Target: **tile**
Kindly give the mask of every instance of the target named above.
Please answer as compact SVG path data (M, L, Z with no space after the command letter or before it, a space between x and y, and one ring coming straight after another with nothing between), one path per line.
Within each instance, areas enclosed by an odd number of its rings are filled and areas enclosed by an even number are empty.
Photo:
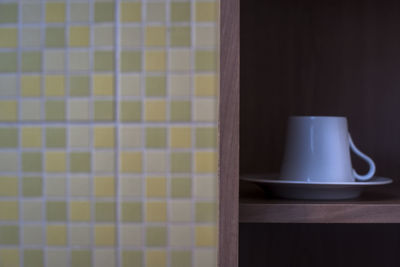
M44 67L45 71L51 72L56 71L63 72L65 69L65 51L63 50L45 50L44 55Z
M189 152L172 152L170 156L170 161L171 159L170 165L170 169L172 173L190 173L192 168L191 167L191 153Z
M18 196L18 179L17 177L1 176L0 177L0 197L7 197Z
M42 15L42 11L41 4L39 3L31 3L27 2L29 3L23 3L22 6L22 16L21 16L23 24L24 23L38 23L41 21Z
M114 12L115 14L114 7L114 3L100 2L95 2L94 7L94 20L96 23L99 22L113 22L114 20Z
M87 148L90 146L91 140L90 130L89 127L84 125L85 126L71 126L68 128L69 132L68 137L69 135L69 143L70 147L77 148Z
M0 201L0 220L3 221L14 222L18 221L19 217L19 209L18 202L16 201Z
M200 177L195 177L194 182L194 197L198 198L209 199L216 199L217 193L217 178L213 176L205 176Z
M17 53L15 52L0 52L0 72L4 72L6 73L13 72L17 72ZM1 3L0 5L0 11L1 9ZM1 13L0 12L0 16L1 18Z
M166 222L167 218L167 207L165 202L147 202L146 205L146 222Z
M113 177L96 177L94 181L94 193L95 197L114 197L115 195L115 178Z
M143 266L143 253L140 251L123 250L121 255L122 267L139 266Z
M188 177L176 177L171 179L171 197L174 198L189 198L191 197L192 185L191 179Z
M188 74L171 74L169 77L169 92L172 97L189 97L191 94L191 76Z
M188 2L171 2L170 13L171 22L189 22L191 19L190 3Z
M55 2L47 2L45 11L46 13L46 22L49 23L55 23L59 22L60 23L65 21L66 10L65 3Z
M17 47L18 32L17 28L12 28L0 27L0 48L10 48Z
M54 97L61 97L65 95L65 76L63 75L49 75L45 76L45 96Z
M148 198L157 197L166 197L167 189L167 185L166 178L164 177L147 177L146 182L146 195Z
M20 77L21 95L23 97L40 97L41 95L41 78L40 76L32 75L24 75Z
M123 173L141 173L142 171L142 153L140 152L121 152L120 159L121 165L119 170Z
M165 22L166 18L166 4L163 2L154 2L156 3L147 2L146 12L147 10L146 16L146 20L149 22Z
M18 21L18 4L16 3L0 3L0 23L17 23Z
M22 184L22 193L23 197L42 197L42 188L43 184L42 179L41 177L23 177Z
M121 46L123 47L127 47L131 48L136 47L140 47L143 39L142 34L141 28L137 26L121 26L120 29L120 36Z
M46 254L46 259L47 267L68 267L68 253L66 250L54 249L49 249Z
M71 201L69 204L69 220L73 222L89 222L91 219L90 202L80 201Z
M114 119L114 102L112 101L95 101L94 104L94 120L97 121L113 121Z
M71 224L69 227L69 236L70 244L73 246L78 246L87 247L91 245L91 228L93 228L89 225L75 225Z
M49 197L66 197L66 190L67 192L66 183L66 178L64 177L55 177L47 176L46 179L46 196Z
M90 61L90 56L88 51L70 51L69 54L69 70L74 73L78 72L82 72L91 70Z
M150 122L158 122L165 121L166 119L166 102L163 100L148 100L146 101L145 102L145 121Z
M170 201L169 212L169 217L172 222L191 222L193 221L192 217L193 217L193 207L191 200L172 200L174 201Z
M121 224L120 228L121 234L120 233L121 239L121 243L122 247L136 246L141 247L144 243L142 226L138 224Z
M115 262L116 262L115 257L116 257L116 253L115 249L95 249L94 254L94 266L99 267L116 267Z
M96 96L113 96L115 88L114 87L114 75L108 74L95 74L97 75L93 75L93 95Z
M43 163L42 157L42 153L40 152L23 152L22 155L21 159L22 161L22 171L25 172L41 172L42 170L42 161Z
M192 131L190 127L171 127L170 130L170 147L173 148L191 148L192 146Z
M73 173L87 173L91 171L91 153L89 152L72 152L69 159L70 163L70 171Z
M130 126L123 126L123 124L120 128L120 137L119 135L120 142L120 146L124 148L138 148L142 147L142 130L140 127Z
M145 30L146 30L146 35L145 44L147 47L156 46L165 46L166 44L166 30L165 26L147 26Z
M196 222L216 222L217 218L217 207L215 202L197 202L195 206L195 212Z
M147 267L166 267L167 265L167 255L165 250L146 250L146 259Z
M216 148L217 142L217 129L214 127L199 127L195 129L196 143L196 148Z
M198 99L194 101L194 109L193 120L197 122L215 122L217 119L217 104L216 99Z
M198 247L212 247L216 245L217 234L217 230L215 226L196 226L195 231L195 245Z
M191 247L193 242L193 230L192 226L184 225L172 225L169 229L170 238L169 241L169 245L172 247Z
M191 45L191 28L186 26L172 26L170 30L170 44L172 47L189 46Z
M42 102L39 100L22 100L21 102L20 100L21 110L21 120L24 121L38 121L42 119L41 111L42 107ZM9 113L10 116L13 113ZM0 109L1 111L1 107L0 105ZM1 114L0 112L0 116L1 118Z
M121 54L121 65L120 67L122 72L137 72L141 71L142 67L142 55L140 51L122 51Z
M115 222L115 216L116 212L115 207L115 202L96 202L95 205L95 221L98 222Z
M20 251L17 249L12 249L2 248L4 249L0 249L0 257L2 260L3 265L9 267L19 267L20 265Z
M142 180L141 178L127 177L121 177L120 180L120 188L121 196L124 197L134 197L132 198L140 197L145 194L142 194Z
M115 170L115 154L113 150L109 151L96 151L94 154L94 172L97 173L113 173Z
M142 213L142 203L138 202L124 202L122 203L121 204L121 221L124 222L140 222L143 220Z
M115 139L115 131L114 127L95 127L94 130L94 146L97 148L110 148L114 147Z
M216 52L214 51L201 50L197 50L195 54L195 70L198 71L211 71L215 72L216 70L216 62L217 64L216 57Z
M101 224L103 225L95 225L94 227L94 231L95 245L98 246L114 246L115 244L115 226L113 225L105 225Z
M111 51L95 51L94 56L94 70L97 71L113 71L114 69L114 53Z
M46 242L48 246L65 246L67 243L67 230L65 225L47 225L46 230L46 238L47 242Z
M145 51L145 70L151 72L161 72L166 70L166 52L163 50L149 50Z
M12 151L13 152L4 151L0 151L0 169L4 172L17 172L18 168L18 156L16 152ZM23 153L22 156L22 162L24 163L24 157L25 153ZM23 164L22 168L24 169L25 165Z
M195 10L196 10L195 14L195 18L196 22L215 22L217 21L218 13L218 7L216 2L196 2Z
M22 52L21 61L21 68L22 72L41 72L42 68L42 55L40 51L30 51L28 52Z
M165 128L157 127L151 127L147 128L146 129L146 147L149 148L165 148L166 146L166 130Z
M70 3L70 20L73 22L88 22L90 17L90 8L89 3L83 3L85 2L81 3Z
M70 100L68 103L69 110L68 119L71 121L89 121L90 119L90 105L89 100Z
M148 226L146 230L146 245L149 247L156 246L154 247L166 246L167 244L167 232L166 227L162 227Z
M167 171L167 165L168 157L166 151L147 151L145 155L146 160L145 161L145 171L148 173L165 174Z
M78 75L74 75L69 77L69 90L70 96L77 97L89 96L90 94L90 81L88 76L83 75L83 76Z
M41 225L26 225L24 226L23 227L23 244L26 245L43 245L43 230Z
M158 97L156 96L165 97L166 95L166 77L164 76L153 76L148 75L150 76L146 76L146 96L151 97Z
M140 75L130 74L124 74L120 76L120 88L121 96L141 96L141 80Z
M70 255L71 259L71 266L78 267L82 267L93 266L92 263L92 251L90 250L72 250Z
M199 267L212 266L216 266L217 262L217 258L216 251L215 249L198 249L194 251L193 259L194 265L193 267Z
M42 201L36 202L31 200L27 200L22 202L23 211L22 216L24 221L29 222L38 222L42 221L42 216L43 206L41 202Z
M25 47L34 48L39 48L41 44L41 31L39 27L31 27L23 26L22 31L21 42L21 46L25 48Z
M94 36L94 43L93 41L94 46L114 46L114 42L115 38L114 33L114 26L105 26L103 25L99 26L95 25L93 28Z
M23 251L23 255L24 267L29 267L44 266L43 253L43 251L42 250L34 249L26 249Z
M65 28L63 27L47 27L46 30L46 36L45 41L46 47L52 48L55 47L64 47L65 45Z
M70 182L69 189L69 194L73 197L86 197L90 196L91 192L91 183L89 177L81 176L74 176L69 178L69 184Z
M66 155L65 151L52 151L50 152L46 152L45 156L46 172L52 172L59 173L66 172L67 170L67 162Z
M171 266L190 267L192 267L192 252L190 251L171 251L170 262Z
M217 160L218 160L216 152L196 152L195 155L195 169L196 173L215 173L217 170Z
M169 55L170 53L169 59L170 57L169 66L169 70L178 72L179 71L184 71L189 72L192 68L191 51L188 49L173 49L175 50L170 50Z
M202 26L198 25L195 29L195 46L200 47L216 47L218 43L218 34L217 27L215 26Z
M67 218L66 202L56 201L50 201L46 202L46 220L49 222L64 222L68 219Z
M18 145L18 129L14 127L10 127L4 128L6 127L0 127L0 148L16 148Z
M19 227L16 225L7 225L3 224L1 225L0 226L0 243L3 245L18 245L19 243ZM1 5L0 7L1 9Z
M123 22L140 22L141 20L141 9L142 11L141 5L143 4L139 3L132 3L122 2L120 5L121 12L121 16L120 20Z
M198 74L200 75L195 75L195 82L194 80L195 86L195 95L198 96L217 96L218 84L218 80L215 74L204 75Z
M74 47L86 47L90 45L90 28L87 26L71 26L69 30L69 46Z
M120 104L120 121L125 122L137 122L141 121L142 113L142 103L138 101L121 101Z
M170 105L170 120L175 122L179 121L180 122L187 122L191 121L191 102L189 101L172 101Z

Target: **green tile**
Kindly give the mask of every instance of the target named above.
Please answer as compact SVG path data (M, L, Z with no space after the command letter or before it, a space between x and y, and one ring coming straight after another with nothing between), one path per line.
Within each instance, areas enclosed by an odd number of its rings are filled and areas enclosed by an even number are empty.
M171 5L171 21L173 22L177 22L190 21L191 17L190 3L188 2L172 2Z
M124 122L136 122L141 121L142 111L142 103L138 101L131 101L133 102L126 101L122 101L120 104L120 109L121 107L120 114L120 120Z
M31 52L23 52L21 57L21 70L24 72L41 72L42 68L42 59L41 52L38 52L35 51Z
M18 21L18 4L16 3L1 3L0 6L0 23L17 23Z
M115 203L113 202L97 202L95 205L95 218L96 222L114 222L115 220L115 212L116 214L115 207Z
M192 168L191 167L192 160L191 159L191 153L189 152L173 152L171 155L171 160L170 165L171 163L170 169L172 173L190 173Z
M214 203L200 202L202 203L196 203L195 210L196 222L215 222L216 220L216 204Z
M89 250L72 250L71 253L71 266L76 267L85 267L92 266L92 262L91 260L92 256L92 252Z
M0 244L3 245L18 245L19 243L19 227L16 225L0 225ZM1 5L0 7L1 9Z
M85 22L89 21L90 17L90 7L88 3L71 3L70 6L70 20L73 22Z
M166 130L167 129L158 127L156 128L147 128L146 131L146 147L149 148L165 148L166 146Z
M184 178L180 177L178 178L172 178L171 183L171 197L176 198L190 198L191 196L191 191L192 183L190 178Z
M64 121L65 119L65 102L63 101L47 101L45 105L46 120L49 121Z
M147 76L146 79L146 96L162 96L162 97L166 96L166 80L165 76Z
M17 53L15 52L0 52L0 72L17 72ZM1 13L0 15L1 17Z
M164 227L148 227L146 230L146 245L149 246L166 246L167 234L166 228Z
M215 128L211 128L204 127L200 128L197 128L195 132L196 140L196 148L215 148L217 143L217 133Z
M112 51L96 51L94 54L94 70L97 71L113 71L114 69L114 52Z
M95 10L94 17L95 22L113 22L114 20L114 13L115 13L114 9L115 4L113 3L95 3L95 7L94 12Z
M143 266L143 253L140 251L133 251L126 250L122 251L122 267L126 267Z
M114 102L112 101L95 101L94 106L94 120L99 121L110 121L114 120Z
M141 222L142 220L142 205L140 202L136 202L134 203L122 203L121 210L121 218L122 222Z
M191 251L171 251L171 266L188 267L192 267L192 255Z
M28 249L30 250L24 250L23 254L24 260L24 267L44 267L43 252L42 250Z
M16 148L18 145L18 129L14 127L10 127L8 128L0 128L0 148Z
M141 71L142 60L141 59L141 52L137 51L122 51L121 54L121 71L124 72L136 72Z
M75 152L70 154L70 171L74 173L89 173L91 170L91 154L88 152Z
M171 104L170 117L171 115L171 121L183 121L187 122L191 120L191 102L189 101L172 101Z
M191 44L191 32L190 27L171 27L170 32L170 42L171 46L190 46Z
M90 84L89 77L87 76L71 76L70 79L70 96L82 97L83 96L89 96L90 94Z
M22 184L22 188L23 196L26 197L41 197L42 195L42 178L40 177L24 177L23 180Z
M215 71L216 69L216 53L213 51L196 51L195 58L195 70L198 71Z
M57 201L50 201L46 203L46 219L47 221L58 222L65 222L67 219L66 204L65 202Z
M46 28L46 37L45 44L46 42L46 47L64 47L65 45L65 29L61 27L50 27Z
M41 172L42 170L42 154L39 152L23 152L22 155L22 170L25 172Z
M55 148L62 148L66 146L66 132L65 128L47 128L46 131L46 147Z

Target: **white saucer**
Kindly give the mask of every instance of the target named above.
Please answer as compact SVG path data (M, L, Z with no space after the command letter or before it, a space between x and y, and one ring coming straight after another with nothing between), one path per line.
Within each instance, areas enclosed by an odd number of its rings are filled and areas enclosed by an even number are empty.
M272 174L270 175L244 175L240 177L241 180L255 183L264 189L263 190L276 196L291 199L303 199L328 200L349 199L358 197L361 193L363 188L373 186L389 184L393 182L391 178L379 177L375 176L370 180L366 181L346 182L347 183L339 182L329 182L325 183L317 182L293 181L285 180L279 180L279 174Z

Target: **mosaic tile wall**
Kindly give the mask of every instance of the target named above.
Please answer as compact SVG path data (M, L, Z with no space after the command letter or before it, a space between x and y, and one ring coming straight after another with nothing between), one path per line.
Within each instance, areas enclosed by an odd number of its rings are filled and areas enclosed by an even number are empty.
M217 72L217 35L218 3L214 0L149 0L145 1L121 0L108 1L82 0L0 0L0 266L53 267L114 267L142 266L155 267L216 266L217 208L216 148Z

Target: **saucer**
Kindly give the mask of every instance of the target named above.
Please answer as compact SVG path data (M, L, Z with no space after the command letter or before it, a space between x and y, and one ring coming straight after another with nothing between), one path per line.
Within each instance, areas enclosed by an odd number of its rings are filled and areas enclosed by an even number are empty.
M263 188L264 191L279 197L291 199L327 200L336 200L357 198L365 187L384 185L392 183L392 179L388 178L375 176L371 179L367 181L343 182L311 182L301 181L279 180L279 174L272 174L270 175L242 175L240 179L248 182L252 182Z

